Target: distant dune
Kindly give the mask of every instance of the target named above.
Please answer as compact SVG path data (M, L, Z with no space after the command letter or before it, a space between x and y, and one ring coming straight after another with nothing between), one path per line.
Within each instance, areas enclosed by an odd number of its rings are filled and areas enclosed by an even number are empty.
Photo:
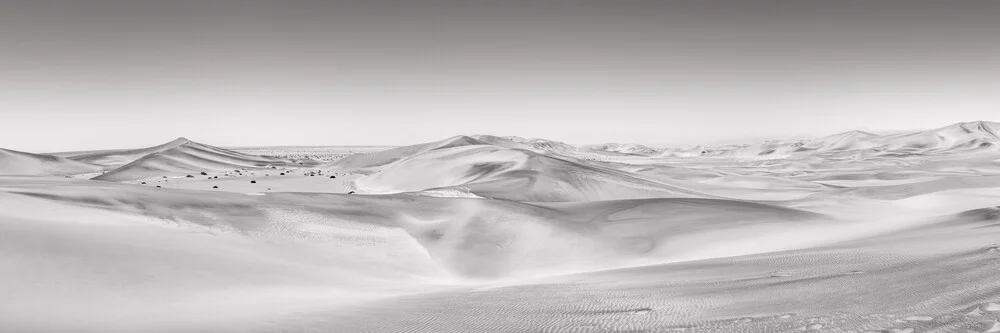
M1000 123L979 121L955 124L940 128L928 130L886 135L879 135L861 131L852 131L810 140L776 141L756 144L714 148L707 149L706 155L735 157L774 156L807 156L817 154L848 152L878 154L886 154L892 156L901 156L931 154L946 154L961 153L979 150L1000 151L1000 138L997 134L1000 129Z
M79 161L95 164L110 166L120 166L134 161L142 157L147 155L164 151L184 145L192 141L182 137L161 145L146 148L136 149L122 149L95 151L75 152L59 153L58 155Z
M338 171L367 173L371 176L356 181L357 188L365 193L396 193L455 187L463 189L477 195L493 198L523 201L580 201L661 197L714 197L693 190L648 179L629 173L584 163L572 157L543 155L530 150L494 145L468 136L460 136L441 141L390 150L362 156L350 157L327 166Z
M586 150L610 153L615 153L629 155L633 155L652 156L660 154L664 152L664 149L654 148L638 144L628 144L609 143L597 145L585 146Z
M500 137L488 135L475 135L471 138L490 144L510 148L529 150L537 153L548 154L552 153L565 155L574 153L579 151L578 147L566 143L543 139L530 139L513 136Z
M5 149L0 149L0 175L52 176L68 175L99 172L105 169L101 166L73 160L53 155L35 154Z
M210 146L182 139L164 145L125 153L117 152L110 155L102 155L101 159L106 159L110 156L120 157L125 156L133 156L139 151L152 152L126 164L93 178L94 180L119 181L136 180L159 176L170 176L194 174L205 171L219 171L243 168L266 168L279 165L290 165L290 161L279 159L245 154Z

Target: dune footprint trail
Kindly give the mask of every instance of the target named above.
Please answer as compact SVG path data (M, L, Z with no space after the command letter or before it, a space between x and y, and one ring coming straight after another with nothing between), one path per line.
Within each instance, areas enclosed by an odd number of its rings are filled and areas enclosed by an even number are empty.
M857 131L807 140L774 141L756 144L670 149L624 144L577 146L549 140L481 135L456 137L412 146L349 151L344 148L221 148L182 139L149 148L45 154L0 150L0 294L0 332L848 332L1000 332L1000 124L975 122L889 136Z

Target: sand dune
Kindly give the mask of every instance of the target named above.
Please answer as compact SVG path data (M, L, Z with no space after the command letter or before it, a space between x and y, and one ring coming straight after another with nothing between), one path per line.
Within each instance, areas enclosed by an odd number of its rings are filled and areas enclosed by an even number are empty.
M941 230L909 233L905 241L895 238L897 234L871 238L867 241L812 249L649 266L549 278L532 283L502 284L470 290L444 291L401 297L402 302L378 301L370 308L357 309L341 315L318 311L309 316L318 322L343 323L343 329L361 331L386 331L423 318L449 318L445 320L423 322L415 332L528 331L541 327L556 332L591 331L706 332L801 332L850 331L895 332L956 331L987 332L994 328L998 311L984 311L1000 299L996 274L996 256L982 245L992 237L949 228L943 235ZM474 318L486 308L498 313L486 328ZM937 249L932 253L908 254L907 250L920 247ZM377 312L370 309L390 309Z
M120 166L134 161L142 157L147 155L164 151L179 147L192 141L182 137L164 144L152 147L137 149L122 149L95 151L75 152L57 153L57 155L84 162L108 166Z
M384 166L411 156L414 156L424 152L444 147L453 146L459 146L465 144L470 144L474 145L487 143L467 136L458 136L441 141L395 148L371 154L350 156L344 158L330 164L329 167L345 170L351 170L363 173L372 173L377 171L377 168Z
M888 136L856 131L808 140L785 140L743 145L670 149L624 144L577 146L541 139L476 135L390 149L246 148L240 152L182 140L147 149L65 153L59 157L0 150L0 175L0 191L0 283L6 302L0 302L0 331L23 332L824 332L996 332L1000 326L1000 151L995 150L997 123L975 122ZM112 168L93 179L82 178Z
M46 176L54 176L69 175L99 172L104 169L102 166L76 161L53 155L35 154L5 149L0 148L0 175Z
M457 187L479 196L520 201L580 201L661 197L713 197L684 187L650 180L638 175L593 165L570 157L544 155L527 150L494 145L469 137L462 136L436 142L390 150L336 162L328 167L343 172L367 173L371 175L355 182L361 193L380 194L421 191L431 189Z
M849 131L847 132L832 135L813 140L809 144L804 146L807 149L813 149L819 151L835 151L868 149L875 146L867 143L879 135L863 131Z
M280 165L290 165L291 161L274 158L250 155L188 141L184 141L177 145L171 144L169 148L155 151L133 161L93 178L94 180L115 181L122 181L144 179L165 176L184 176L192 174L196 175L205 171L214 171L214 172L244 168L262 169Z
M556 141L541 139L532 139L508 136L506 137L500 137L488 135L473 135L472 138L490 144L503 147L521 149L533 151L537 153L548 154L570 155L578 152L579 148L575 146L565 143Z
M151 219L224 231L297 237L303 228L294 221L273 219L272 210L313 216L323 224L340 221L347 215L362 228L387 227L404 229L439 264L458 277L536 275L548 270L559 272L627 266L637 261L666 261L684 251L711 247L716 236L711 236L700 245L693 242L680 247L672 243L695 234L725 234L728 230L744 232L743 226L754 224L761 228L771 224L810 227L809 221L829 220L821 215L781 207L725 200L697 199L647 199L565 204L524 204L508 201L402 195L388 196L361 196L322 194L273 193L262 196L162 189L112 183L84 188L79 186L82 181L38 182L26 184L0 180L0 191L59 204L123 213ZM335 224L316 231L335 234L312 234L321 239L338 236ZM501 246L483 247L483 241ZM385 210L386 214L361 213Z
M436 198L410 195L362 196L331 194L274 193L261 196L162 189L116 183L63 179L0 178L5 262L23 273L3 282L17 285L31 278L37 287L12 293L18 307L0 308L11 315L0 323L3 327L65 329L64 323L44 320L53 315L73 321L77 330L125 331L154 326L167 330L226 327L247 330L271 327L297 331L332 326L352 331L393 331L407 320L436 317L449 319L420 325L416 331L451 332L486 330L520 331L538 327L580 327L584 321L606 328L623 326L656 331L696 324L703 329L726 331L735 324L755 332L820 324L829 327L924 327L936 325L939 317L990 301L965 300L973 285L992 286L995 271L975 268L992 253L987 246L997 232L969 231L969 222L993 219L987 210L962 211L934 220L845 234L865 221L843 221L831 216L761 204L712 199L662 199L534 204L478 199ZM837 317L838 297L825 293L859 283L867 287L851 295L865 300L850 317ZM898 282L927 275L954 276L959 270L962 283L943 295L928 285ZM465 321L471 311L495 311L520 318L484 327ZM947 297L937 307L907 307L893 302L918 302L927 297ZM832 300L787 304L807 289ZM84 318L117 313L118 322L82 325ZM179 306L193 302L222 311L211 317L199 315L205 308ZM930 316L934 321L907 321L909 326L891 321L906 316ZM956 262L950 254L964 251L986 251ZM538 313L565 313L565 319L547 322ZM35 246L60 242L60 256ZM519 300L534 299L523 308L499 299ZM80 312L81 305L96 300L103 305ZM927 248L913 239L926 239L942 245ZM9 216L11 205L33 209ZM252 308L280 306L281 311L257 312ZM65 307L45 306L56 299ZM153 315L169 309L170 317Z
M748 194L744 185L738 185L733 181L727 181L719 171L657 165L636 165L579 158L579 154L542 154L507 140L496 137L482 136L491 142L462 136L441 141L389 150L372 154L347 158L322 167L334 170L367 175L353 182L359 193L382 194L447 189L482 197L521 201L555 202L684 197L723 198L754 200L769 200L797 198L829 188L828 185L799 181L797 191L782 187L779 191L762 190ZM775 185L766 181L759 181L757 187L776 189ZM796 181L773 179L787 184Z
M407 292L380 287L407 274L429 260L408 248L396 249L372 246L383 240L402 239L395 246L406 245L407 234L383 228L353 229L362 238L343 233L344 246L330 246L332 242L306 242L294 237L282 238L268 236L269 230L282 230L283 226L262 224L247 201L235 194L231 197L215 195L192 196L203 200L171 202L168 195L153 197L142 195L151 188L119 191L123 185L106 183L118 195L102 199L82 194L62 204L58 196L0 194L0 264L14 274L0 275L0 286L24 286L4 293L7 301L0 305L0 326L5 331L133 332L138 331L254 330L275 318L310 308L335 306L344 302L365 300ZM290 213L273 212L274 218L311 220L291 208ZM11 215L16 207L40 213ZM388 259L395 258L406 265L394 266ZM224 223L207 223L213 218L224 218ZM312 230L304 226L301 234L308 235ZM351 231L350 225L336 228ZM268 308L280 304L282 310ZM109 321L94 318L116 318Z
M960 123L932 130L879 137L876 141L880 145L876 148L881 151L924 152L935 153L956 152L979 149L997 150L1000 146L1000 139L997 135L997 130L1000 130L1000 124L980 121L981 122Z
M586 146L585 149L596 152L613 153L629 155L635 155L648 156L657 155L663 153L663 150L638 144L607 143L598 145Z
M555 154L572 157L601 159L608 156L629 157L693 157L698 156L766 159L811 156L815 154L853 156L860 153L887 154L891 157L903 157L914 154L940 154L959 153L981 150L1000 151L1000 123L982 121L955 124L934 129L896 134L883 135L862 131L851 131L808 140L787 140L767 141L753 144L682 148L657 148L631 143L611 143L575 146L555 141L514 137L501 137L486 135L475 135L470 138L489 144L511 148L523 149L545 154Z
M724 157L759 158L789 157L796 156L809 156L817 154L840 154L848 157L861 153L884 155L888 157L904 157L914 155L961 153L980 150L999 151L1000 139L997 134L1000 129L1000 123L980 121L955 124L935 129L897 134L881 135L860 131L852 131L809 140L770 141L756 144L706 148L703 155Z

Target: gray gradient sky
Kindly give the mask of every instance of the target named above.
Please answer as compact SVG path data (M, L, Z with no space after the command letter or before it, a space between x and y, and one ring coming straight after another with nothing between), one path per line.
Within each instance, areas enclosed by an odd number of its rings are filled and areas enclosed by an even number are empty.
M0 5L0 147L38 152L144 146L162 143L179 136L214 145L274 145L411 144L459 134L489 134L540 137L575 143L634 142L660 146L685 146L699 143L807 135L824 135L851 129L906 129L936 127L960 121L1000 120L1000 1L594 1L451 1L358 1L354 4L332 1L91 1L1 0Z

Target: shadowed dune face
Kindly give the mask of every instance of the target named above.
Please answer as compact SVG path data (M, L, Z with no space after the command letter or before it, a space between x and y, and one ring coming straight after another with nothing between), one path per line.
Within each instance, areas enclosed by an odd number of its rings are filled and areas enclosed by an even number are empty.
M955 216L952 223L957 223L971 226L977 228L996 228L1000 227L1000 206L995 206L965 211L960 213Z
M724 243L750 223L762 228L769 226L805 230L825 220L821 215L765 205L710 200L692 201L677 199L649 199L594 203L517 205L509 203L483 206L476 200L466 200L448 211L467 213L433 220L439 222L428 225L425 219L412 224L411 232L438 261L459 274L471 277L494 277L565 273L574 271L602 269L632 265L641 262L663 262L681 259L684 251L695 251ZM699 237L700 245L687 240L692 237ZM672 246L673 241L686 242L685 246Z
M372 193L393 193L417 191L434 188L460 185L488 178L516 168L526 163L528 156L518 151L482 145L460 146L446 148L437 148L417 156L399 161L379 170L379 173L357 182L358 186Z

